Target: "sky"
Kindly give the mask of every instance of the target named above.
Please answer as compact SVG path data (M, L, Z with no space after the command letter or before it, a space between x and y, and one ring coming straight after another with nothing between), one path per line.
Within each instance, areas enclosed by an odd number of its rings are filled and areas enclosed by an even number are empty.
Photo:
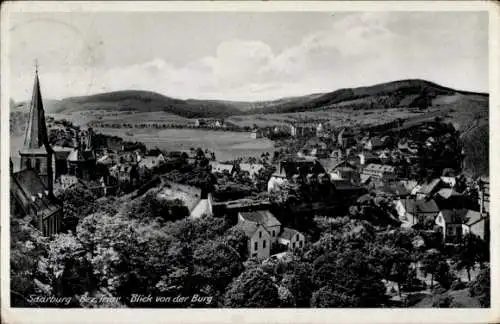
M35 60L38 61L42 93L45 98L54 99L121 90L147 90L178 98L222 99L259 101L335 90L341 88L362 86L408 78L420 78L461 90L488 92L488 12L217 12L157 12L63 13L12 13L9 17L9 36L8 49L10 64L11 96L16 102L29 99L32 91Z

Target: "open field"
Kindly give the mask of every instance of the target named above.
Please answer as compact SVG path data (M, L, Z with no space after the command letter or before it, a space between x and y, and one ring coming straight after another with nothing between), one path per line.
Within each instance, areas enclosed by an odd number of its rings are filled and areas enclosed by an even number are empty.
M415 112L407 108L395 108L367 110L355 110L348 108L338 108L336 109L320 110L305 112L274 114L256 114L241 116L233 116L227 119L229 121L240 126L251 126L255 124L260 127L290 124L294 122L319 121L330 124L335 127L342 126L349 126L384 123L389 122L398 118L412 118L433 112L438 111L438 109L430 109L424 112Z
M142 142L148 147L152 148L157 147L169 151L173 151L188 150L192 147L197 148L208 149L215 152L217 160L230 160L238 157L249 156L259 156L265 152L272 152L274 148L273 142L267 139L251 139L250 133L242 132L230 132L190 129L164 129L160 130L152 129L133 129L134 136L129 136L125 133L132 131L127 128L120 129L108 128L95 128L96 132L121 137L129 141L137 141Z

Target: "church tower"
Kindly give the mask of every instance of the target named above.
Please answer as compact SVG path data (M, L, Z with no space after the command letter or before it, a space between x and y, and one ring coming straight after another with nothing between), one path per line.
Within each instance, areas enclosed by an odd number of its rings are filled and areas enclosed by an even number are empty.
M38 73L38 68L36 68L32 98L30 105L30 112L25 135L23 148L19 151L21 158L21 170L28 169L33 169L40 177L46 186L50 194L53 195L53 152L48 140L48 135L45 118L45 114L41 94Z

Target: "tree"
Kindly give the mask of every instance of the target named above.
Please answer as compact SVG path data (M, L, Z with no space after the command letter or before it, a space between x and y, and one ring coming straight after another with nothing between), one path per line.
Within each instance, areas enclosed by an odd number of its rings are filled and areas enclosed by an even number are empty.
M224 238L224 242L238 252L241 259L246 260L248 253L248 239L245 233L241 230L233 227L229 229L226 233Z
M439 268L440 263L443 259L442 255L441 254L438 250L434 249L429 249L431 250L426 251L421 262L422 262L423 269L426 273L430 273L431 275L431 289L433 289L434 279L434 277L437 272Z
M382 276L374 264L367 251L363 251L357 244L350 246L348 242L346 245L338 247L339 250L335 252L330 252L319 257L313 262L313 280L316 285L320 287L329 286L334 291L340 294L344 294L351 297L356 297L356 307L376 307L384 304L386 297L385 293L386 289L382 281Z
M295 303L297 307L310 307L310 300L315 287L313 282L311 278L312 267L308 264L304 262L294 262L290 265L290 269L286 271L281 282L291 293L294 297Z
M94 204L95 198L91 191L85 187L80 185L76 185L63 191L58 198L63 202L63 213L64 215L62 223L62 231L75 231L77 225L79 220L97 210Z
M48 251L48 239L44 237L34 228L21 220L11 217L10 232L10 280L11 302L11 307L28 307L37 305L31 302L30 296L51 296L51 289L43 290L44 286L36 283L47 282L46 278L39 269Z
M463 237L462 242L455 257L456 264L458 269L466 269L468 277L468 281L471 282L471 276L470 272L474 267L476 263L480 261L485 262L488 258L488 248L487 244L478 237L473 234L468 234Z
M446 261L440 261L438 264L436 271L436 281L445 289L449 289L454 279L450 271L450 267Z
M277 288L269 275L259 268L252 268L244 272L232 282L226 291L224 305L227 307L247 307L251 308L256 307L261 308L278 307L280 302Z
M340 308L355 307L359 304L355 297L351 296L335 291L335 289L329 286L326 286L314 292L311 299L311 306L318 308Z
M217 291L222 293L228 284L243 271L243 265L240 256L236 250L225 243L213 241L209 241L205 244L200 246L195 250L193 255L194 267L194 277L199 280L200 280L203 285L212 285Z
M491 303L491 274L489 268L483 268L479 273L475 280L469 283L469 287L470 295L479 299L481 306L489 308Z

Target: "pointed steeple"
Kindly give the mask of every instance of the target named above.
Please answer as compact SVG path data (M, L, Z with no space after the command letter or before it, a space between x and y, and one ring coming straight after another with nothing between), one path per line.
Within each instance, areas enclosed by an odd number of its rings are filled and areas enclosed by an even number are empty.
M47 131L45 119L45 115L41 93L40 88L38 73L38 66L36 67L32 99L30 105L30 110L28 122L24 142L24 149L38 149L43 147L48 150L49 148Z

